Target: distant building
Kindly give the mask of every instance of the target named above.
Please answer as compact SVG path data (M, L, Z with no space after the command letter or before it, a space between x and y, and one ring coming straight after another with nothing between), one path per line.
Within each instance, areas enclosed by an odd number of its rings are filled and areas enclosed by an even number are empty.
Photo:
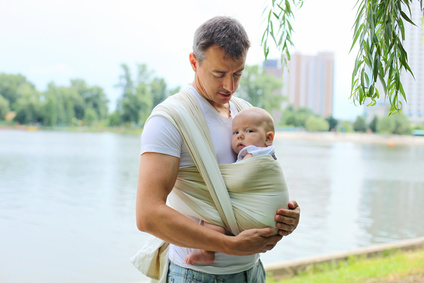
M422 12L420 9L419 1L413 1L411 4L412 20L418 26L414 26L406 22L405 23L405 36L404 47L408 55L408 62L413 72L415 79L408 73L404 72L401 77L402 82L407 98L407 102L403 104L403 112L413 124L419 124L424 122L424 27L422 24Z
M278 78L282 78L282 70L281 65L279 60L275 59L269 59L263 62L263 67L266 74L269 74L273 75Z
M296 109L302 107L306 107L322 117L326 117L331 116L333 111L334 73L334 53L321 52L313 56L296 53L292 55L287 68L284 69L284 74L282 74L282 69L279 60L268 60L263 63L265 72L283 78L283 94L288 99L284 102L284 106L292 105Z

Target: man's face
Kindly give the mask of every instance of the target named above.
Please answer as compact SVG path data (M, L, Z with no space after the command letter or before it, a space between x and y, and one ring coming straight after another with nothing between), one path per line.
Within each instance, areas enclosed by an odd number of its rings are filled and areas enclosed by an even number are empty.
M216 46L211 46L205 53L205 58L200 64L193 52L190 55L190 62L195 73L194 86L201 96L208 100L213 106L220 106L228 103L235 91L237 90L244 66L246 57L242 56L239 60L235 60L229 56L225 56L225 51Z

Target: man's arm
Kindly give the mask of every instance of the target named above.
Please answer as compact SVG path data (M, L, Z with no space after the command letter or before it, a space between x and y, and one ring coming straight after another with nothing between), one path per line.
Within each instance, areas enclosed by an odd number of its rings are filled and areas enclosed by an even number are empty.
M179 246L221 252L233 255L249 255L267 251L273 248L277 242L281 239L281 236L271 236L274 232L274 228L254 229L247 230L236 236L228 236L199 225L182 214L166 205L166 200L174 185L177 177L179 164L179 158L167 155L156 153L143 153L140 158L139 175L137 191L136 208L136 214L137 226L140 230L156 236L168 242Z
M296 201L290 201L288 205L288 209L278 209L276 213L275 220L277 223L276 225L279 230L278 233L281 236L286 236L290 234L295 230L299 223L300 219L300 208Z

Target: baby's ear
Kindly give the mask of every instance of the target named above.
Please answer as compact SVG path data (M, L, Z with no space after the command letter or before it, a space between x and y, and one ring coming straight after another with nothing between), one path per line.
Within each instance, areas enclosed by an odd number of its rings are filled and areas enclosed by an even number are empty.
M274 132L270 131L266 133L266 140L265 142L266 146L271 146L273 143L274 136Z

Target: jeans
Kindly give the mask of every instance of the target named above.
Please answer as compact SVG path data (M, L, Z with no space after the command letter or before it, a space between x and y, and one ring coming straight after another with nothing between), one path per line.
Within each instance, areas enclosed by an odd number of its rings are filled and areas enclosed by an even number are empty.
M188 283L186 282L195 283L264 283L266 276L265 271L260 260L256 265L249 269L240 273L217 275L211 274L195 271L191 269L187 269L176 265L170 262L168 273L168 278L167 282L172 283Z

